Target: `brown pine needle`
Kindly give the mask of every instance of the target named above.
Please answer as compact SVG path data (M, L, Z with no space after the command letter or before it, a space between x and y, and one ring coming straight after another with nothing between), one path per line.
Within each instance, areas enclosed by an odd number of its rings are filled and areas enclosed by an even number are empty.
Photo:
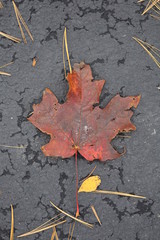
M0 9L4 8L3 7L3 5L1 1L0 2Z
M53 232L51 238L51 240L54 240L55 234L55 227L53 227Z
M141 40L135 37L133 37L134 40L138 42L149 55L159 68L160 68L160 63L150 51L151 51L159 58L160 58L160 54L156 52L160 52L160 50L157 48L151 45L146 42L144 42ZM149 47L149 51L148 49Z
M27 43L27 40L26 39L21 25L17 11L17 7L14 1L12 1L15 13L18 24L20 29L21 33L24 43Z
M23 145L17 146L4 145L0 145L0 147L11 148L16 149L20 149L25 148L27 147Z
M5 32L0 32L0 35L9 39L17 43L20 43L21 41L22 40L11 35L4 33Z
M69 237L70 239L70 234L72 225L71 222L69 228L68 240L70 240Z
M65 46L66 52L69 66L70 72L71 74L72 72L72 70L70 62L69 54L68 49L67 39L66 26L65 28L63 38L63 62L64 66L65 78L67 77L65 63L64 48L64 44Z
M33 232L33 231L25 233L17 237L19 238L24 237L38 233L49 229L57 226L66 222L66 220L63 220L63 221L53 224L52 224L48 226L37 230Z
M10 62L1 66L0 67L1 68L6 67L14 63L13 61L11 62Z
M72 240L73 234L75 227L75 220L72 227L72 229L71 234L69 240Z
M11 76L11 74L9 73L0 71L0 75ZM15 62L10 62L2 66L0 66L0 69L4 67L6 67L14 63Z
M91 205L91 208L96 218L100 225L102 225L102 224L95 209L93 205Z
M130 197L137 198L146 199L146 197L137 195L131 194L120 192L109 191L101 190L96 190L95 193L106 194L117 195L121 196Z
M23 25L32 41L34 41L33 37L27 25L23 18L22 18L22 16L18 8L17 8L17 6L15 5L16 6L17 14L18 14L18 16ZM15 4L15 3L14 3Z
M56 240L59 240L58 237L56 230L56 227L53 227L53 232L51 238L51 240L55 240L53 239L56 238Z
M0 75L11 76L11 74L9 73L0 71Z
M151 0L150 0L145 9L143 13L141 14L144 15L146 13L152 8L160 1L158 0L154 0L150 5Z
M55 227L55 236L56 240L59 240L56 229Z
M65 215L78 222L81 223L90 228L93 228L93 225L84 221L77 218L67 213L59 208L54 204L52 204L54 203L50 201L51 205L59 211Z
M156 15L151 14L149 15L157 20L160 20L160 16L156 16Z
M159 16L160 14L159 10L158 12L154 7L152 8L154 12L156 12ZM157 7L158 7L158 6L157 5ZM159 9L160 11L160 8Z
M90 177L92 175L96 168L96 166L95 166L92 171L88 174L88 176L80 181L80 183L84 181Z
M41 225L34 229L29 232L34 234L37 230L39 230L43 229L49 226L51 226L63 218L64 218L64 216L58 217L62 214L61 213L57 215L52 218ZM56 219L57 218L59 219ZM54 220L55 219L57 220Z
M10 236L10 240L14 240L14 216L13 207L11 204L11 225Z
M160 2L159 4L160 1L158 1L155 5L155 6L159 11L160 9ZM152 10L154 10L154 7L152 7ZM153 3L155 0L152 0Z

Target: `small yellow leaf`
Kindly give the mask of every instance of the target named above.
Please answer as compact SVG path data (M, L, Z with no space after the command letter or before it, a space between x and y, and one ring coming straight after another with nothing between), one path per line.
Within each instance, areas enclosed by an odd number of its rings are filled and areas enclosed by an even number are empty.
M82 183L82 185L80 187L78 192L91 192L95 191L100 184L101 184L101 180L99 176L92 176L88 178Z

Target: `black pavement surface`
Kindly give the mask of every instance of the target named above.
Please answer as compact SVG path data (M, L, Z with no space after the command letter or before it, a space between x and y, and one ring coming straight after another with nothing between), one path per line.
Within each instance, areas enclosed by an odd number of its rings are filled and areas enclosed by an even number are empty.
M76 210L75 195L75 162L74 158L63 160L59 158L45 157L39 148L49 141L49 137L41 132L27 121L27 117L32 110L32 104L40 101L44 89L48 87L55 93L61 103L64 101L68 88L64 75L62 56L62 42L64 27L67 27L69 49L72 66L76 62L84 61L90 64L95 79L106 79L106 84L101 95L101 107L105 106L115 94L119 92L122 96L142 94L142 98L138 107L134 112L133 123L137 126L137 130L131 133L131 138L120 138L113 141L113 145L121 151L125 145L127 150L125 155L119 159L103 163L96 161L90 163L78 155L79 180L84 177L97 165L95 173L102 178L101 189L115 190L147 196L146 200L105 195L88 194L83 193L79 195L79 200L81 217L86 221L95 223L93 231L80 224L76 224L73 240L160 240L160 234L160 135L160 93L157 87L160 83L159 76L159 69L142 48L131 37L136 36L160 48L159 37L159 22L147 15L141 16L145 4L139 4L135 1L123 0L63 0L50 0L46 1L40 0L21 0L16 2L34 37L34 43L27 37L27 46L23 43L17 44L5 38L0 38L0 66L13 60L14 64L2 70L12 73L11 77L0 76L0 144L15 145L23 144L27 147L23 149L0 148L0 240L9 239L10 227L10 203L14 205L15 221L15 236L30 230L36 227L51 218L56 212L49 203L50 199L58 206L74 215ZM17 37L21 37L11 1L4 2L4 8L0 10L0 29ZM67 239L70 219L68 223L56 228L60 240ZM25 239L50 239L52 230L43 233L31 236ZM98 224L90 208L93 203L102 223L102 227ZM36 67L32 68L32 60L35 55L38 59Z

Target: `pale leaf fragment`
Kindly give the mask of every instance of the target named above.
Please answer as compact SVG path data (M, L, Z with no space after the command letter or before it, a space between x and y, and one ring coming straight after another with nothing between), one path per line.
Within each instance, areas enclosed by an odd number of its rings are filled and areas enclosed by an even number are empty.
M88 178L84 181L83 182L81 186L80 187L78 192L91 192L95 191L100 184L101 184L101 180L99 176L95 175L97 176L92 176Z

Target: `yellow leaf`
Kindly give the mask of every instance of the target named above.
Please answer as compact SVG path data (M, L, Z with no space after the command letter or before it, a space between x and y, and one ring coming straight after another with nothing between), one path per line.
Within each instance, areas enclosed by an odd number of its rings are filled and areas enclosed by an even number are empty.
M101 180L99 176L92 176L88 178L82 183L82 185L80 187L78 192L91 192L95 191L100 184L101 184Z

